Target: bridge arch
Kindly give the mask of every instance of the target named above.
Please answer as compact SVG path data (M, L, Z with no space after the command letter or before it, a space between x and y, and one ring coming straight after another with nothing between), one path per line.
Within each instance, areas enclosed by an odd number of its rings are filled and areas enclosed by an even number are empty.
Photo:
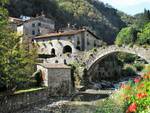
M141 47L131 47L133 48L127 47L123 47L113 46L109 46L107 47L102 49L98 49L97 53L96 54L91 56L86 62L86 68L88 72L96 63L100 61L104 58L110 55L111 54L117 53L118 52L122 52L127 53L134 54L145 60L149 63L150 63L150 48L146 49Z
M120 47L116 46L112 45L114 46L109 46L98 48L97 49L95 53L95 51L91 51L87 53L84 53L84 56L81 55L84 64L85 64L85 69L83 70L83 74L85 78L83 79L85 79L92 83L95 79L95 82L101 80L102 77L102 80L105 76L105 74L107 78L108 78L112 77L112 75L118 75L114 77L118 78L120 75L118 74L112 74L111 72L111 76L107 77L109 76L106 75L109 75L109 71L105 73L106 70L104 70L108 67L102 67L100 70L99 66L101 61L105 58L111 56L111 54L117 53L119 52L128 53L136 55L141 58L145 60L146 61L148 62L146 63L150 63L150 48L145 49L147 48L137 47L135 46L131 48L129 47ZM116 70L114 67L113 72L117 71ZM112 69L111 71L112 72Z

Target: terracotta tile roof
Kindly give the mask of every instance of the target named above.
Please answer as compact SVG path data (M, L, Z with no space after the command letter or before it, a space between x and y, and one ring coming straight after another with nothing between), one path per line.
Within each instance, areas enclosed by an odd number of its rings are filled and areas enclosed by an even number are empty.
M69 69L72 68L64 64L56 64L42 63L38 63L40 64L36 64L42 66L49 69Z
M62 32L55 33L51 33L39 36L38 36L33 39L44 38L56 37L65 36L69 36L77 34L85 31L85 29L80 29L82 30L73 30Z

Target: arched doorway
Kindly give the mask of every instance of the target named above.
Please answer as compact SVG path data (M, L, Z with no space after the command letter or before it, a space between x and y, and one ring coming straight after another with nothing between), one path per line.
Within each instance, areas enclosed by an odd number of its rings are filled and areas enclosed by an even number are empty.
M72 48L68 45L66 46L64 46L63 51L63 53L72 53Z

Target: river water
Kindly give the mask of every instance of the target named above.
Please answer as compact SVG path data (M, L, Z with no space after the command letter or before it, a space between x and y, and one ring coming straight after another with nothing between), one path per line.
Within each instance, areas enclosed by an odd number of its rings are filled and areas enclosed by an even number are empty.
M107 86L103 91L102 89L98 90L92 89L87 89L84 91L80 91L72 96L72 97L67 98L61 97L54 98L50 98L44 101L40 102L36 104L20 110L14 113L95 113L97 108L96 103L102 101L110 96L113 92L119 88L120 84L125 83L129 82L128 81L133 79L135 77L124 77L117 81L114 81L113 83L113 87L111 87L107 88Z

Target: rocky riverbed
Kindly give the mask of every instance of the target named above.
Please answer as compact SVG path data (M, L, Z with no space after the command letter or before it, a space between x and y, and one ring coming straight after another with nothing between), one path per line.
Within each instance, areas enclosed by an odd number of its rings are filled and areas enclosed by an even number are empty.
M68 98L61 97L49 98L46 100L33 105L30 105L29 107L21 109L14 113L95 113L97 108L98 107L96 103L99 102L100 102L109 97L114 92L119 88L120 84L125 83L130 80L134 78L135 77L125 77L127 78L122 78L119 80L114 82L104 81L100 82L99 84L97 83L93 85L93 87L97 86L103 86L103 88L101 87L98 90L98 87L96 88L89 89L85 89L82 91L77 92L77 93L72 96Z
M50 98L46 100L30 106L26 108L21 109L14 113L92 113L96 111L96 103L97 101L101 101L109 96L112 92L112 91L108 90L110 91L88 89L89 90L83 91L85 92L80 92L69 98L58 97L56 98Z

